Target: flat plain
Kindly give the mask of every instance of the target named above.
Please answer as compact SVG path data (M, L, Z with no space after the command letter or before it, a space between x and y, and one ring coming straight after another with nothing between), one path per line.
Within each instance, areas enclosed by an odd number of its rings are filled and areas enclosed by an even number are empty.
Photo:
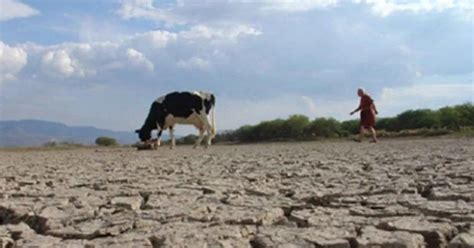
M0 150L0 247L267 247L474 247L474 139L460 138L383 140L377 144L334 141L237 145L217 145L207 149L193 149L187 146L177 146L173 151L165 146L156 150L140 151L130 148L85 148L61 150Z

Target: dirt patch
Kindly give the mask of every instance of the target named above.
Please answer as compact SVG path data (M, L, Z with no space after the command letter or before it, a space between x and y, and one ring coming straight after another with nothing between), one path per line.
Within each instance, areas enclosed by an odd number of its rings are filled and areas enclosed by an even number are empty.
M172 150L165 146L155 150L137 152L135 148L125 149L86 149L47 151L36 150L0 151L0 242L14 242L18 246L45 246L49 244L84 247L92 245L113 247L134 246L155 247L200 246L223 247L348 247L382 246L415 247L422 245L430 247L443 247L472 242L474 217L474 139L385 140L377 144L345 142L272 143L247 145L214 146L209 149L193 149L187 146L179 146Z

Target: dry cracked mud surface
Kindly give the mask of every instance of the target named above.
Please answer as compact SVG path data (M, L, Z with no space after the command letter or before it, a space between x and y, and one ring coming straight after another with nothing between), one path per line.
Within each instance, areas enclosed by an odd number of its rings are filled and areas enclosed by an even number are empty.
M446 139L388 140L377 144L342 142L277 143L250 145L214 146L207 150L181 146L173 150L163 147L155 151L137 151L131 148L30 151L0 151L0 247L254 247L447 247L474 247L474 139Z

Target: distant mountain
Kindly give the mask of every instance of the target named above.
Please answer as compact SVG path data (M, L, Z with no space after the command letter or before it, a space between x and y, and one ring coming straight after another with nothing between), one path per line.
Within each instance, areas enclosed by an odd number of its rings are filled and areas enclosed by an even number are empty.
M100 136L105 136L114 138L121 144L132 144L138 141L138 136L132 131L128 132L122 131L114 131L86 126L68 126L62 123L38 120L20 120L18 121L0 121L0 146L38 146L50 141L63 142L71 142L85 144L94 144L96 138Z

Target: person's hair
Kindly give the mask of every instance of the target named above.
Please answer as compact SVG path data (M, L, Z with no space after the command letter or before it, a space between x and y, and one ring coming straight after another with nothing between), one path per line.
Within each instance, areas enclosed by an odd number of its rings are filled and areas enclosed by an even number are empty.
M362 91L361 92L365 93L367 92L363 89L365 88L360 87L356 90L358 91Z

